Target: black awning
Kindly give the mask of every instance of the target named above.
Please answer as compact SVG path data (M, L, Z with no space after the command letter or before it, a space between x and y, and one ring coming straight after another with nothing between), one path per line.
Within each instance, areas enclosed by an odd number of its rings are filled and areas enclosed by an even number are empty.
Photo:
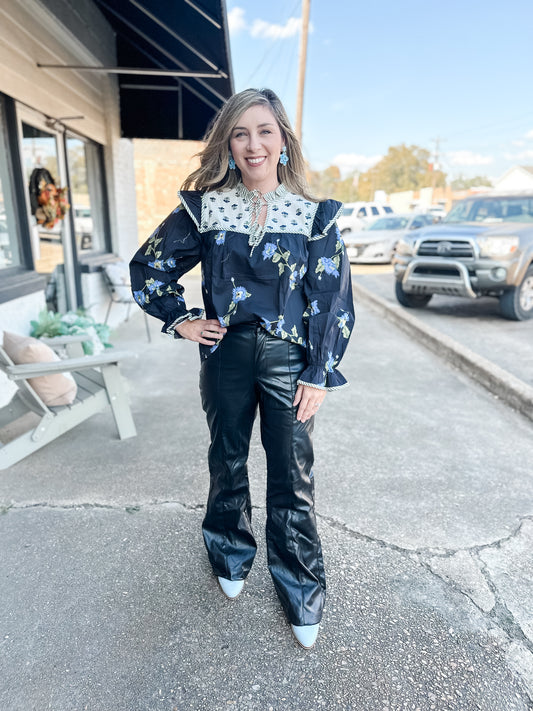
M229 45L225 0L94 0L116 34L118 68L132 68L126 75L118 70L122 135L128 138L201 139L215 113L234 90ZM170 74L163 74L160 70L167 70Z

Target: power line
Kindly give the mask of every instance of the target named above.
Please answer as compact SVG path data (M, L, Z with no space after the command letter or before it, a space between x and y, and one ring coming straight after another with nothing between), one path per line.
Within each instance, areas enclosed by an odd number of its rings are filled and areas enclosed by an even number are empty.
M273 50L277 48L282 38L278 37L270 43L267 48L261 59L256 67L252 72L247 80L246 84L249 85L254 77L258 71L263 65L267 57ZM292 8L286 16L283 24L286 24L289 18L293 16L299 4L300 0L296 0ZM271 66L272 64L275 62L271 62ZM279 57L274 57L277 59Z

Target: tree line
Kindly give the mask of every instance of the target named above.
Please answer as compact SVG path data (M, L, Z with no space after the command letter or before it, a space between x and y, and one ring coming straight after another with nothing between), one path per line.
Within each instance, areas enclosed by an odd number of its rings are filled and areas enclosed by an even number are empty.
M366 201L372 200L376 190L381 190L388 194L401 191L416 190L426 187L445 187L447 174L433 166L430 151L418 146L401 144L389 148L387 154L377 163L365 172L354 171L343 179L339 166L332 165L321 171L308 170L308 180L312 191L315 195L332 197L343 202ZM483 175L468 179L461 177L450 182L452 190L461 190L480 185L491 185L490 180Z

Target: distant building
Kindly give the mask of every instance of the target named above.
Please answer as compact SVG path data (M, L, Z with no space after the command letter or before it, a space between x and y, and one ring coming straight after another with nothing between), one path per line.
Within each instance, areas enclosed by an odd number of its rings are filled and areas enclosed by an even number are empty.
M510 191L533 190L533 166L515 166L510 169L500 178L494 183L494 189L500 191Z

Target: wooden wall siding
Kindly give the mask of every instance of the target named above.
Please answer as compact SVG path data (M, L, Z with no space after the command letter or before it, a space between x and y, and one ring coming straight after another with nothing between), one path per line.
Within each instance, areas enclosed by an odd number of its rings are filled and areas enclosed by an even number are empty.
M91 2L84 0L72 0L72 5L64 0L55 0L54 5L59 17L52 14L49 7L34 0L8 0L0 6L0 90L18 100L52 117L83 115L84 119L65 123L75 130L105 145L109 140L109 118L107 101L112 97L118 102L117 79L103 74L38 68L35 63L84 64L114 63L114 37L110 28ZM71 23L66 27L60 20ZM91 46L91 53L85 45Z

